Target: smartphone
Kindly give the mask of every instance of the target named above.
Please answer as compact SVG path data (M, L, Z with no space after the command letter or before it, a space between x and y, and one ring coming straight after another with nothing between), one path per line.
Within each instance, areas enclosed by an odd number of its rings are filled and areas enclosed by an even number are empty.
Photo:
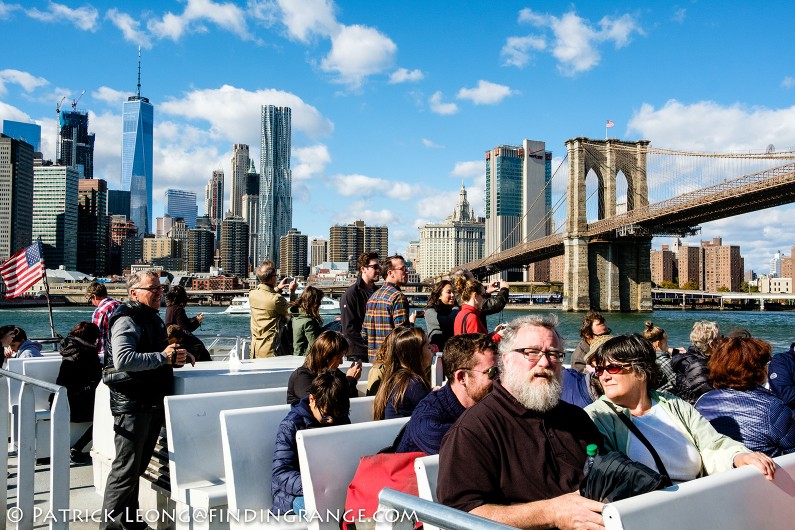
M424 318L425 316L425 311L423 310L417 310L419 311L415 311L416 317L417 318Z

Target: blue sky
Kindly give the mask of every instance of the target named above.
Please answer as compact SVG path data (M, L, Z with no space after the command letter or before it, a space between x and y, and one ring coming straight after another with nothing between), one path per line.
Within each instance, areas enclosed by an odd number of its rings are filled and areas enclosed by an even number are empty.
M214 169L224 169L228 199L232 144L250 144L259 170L259 109L262 104L288 105L293 109L294 226L311 237L328 237L328 226L360 219L390 227L390 250L404 251L408 241L418 239L417 226L450 215L463 180L477 213L483 215L484 151L501 144L519 145L524 138L544 141L558 164L565 155L564 141L579 136L602 138L606 119L616 122L609 135L626 140L648 139L655 147L709 152L762 151L771 143L779 150L795 148L795 63L789 58L795 39L791 30L795 7L792 2L520 2L253 0L226 3L209 0L117 2L0 2L0 27L5 45L0 65L0 118L41 123L45 158L54 158L55 105L64 95L71 100L86 90L76 108L90 113L91 130L96 133L96 176L120 187L121 102L135 90L138 46L142 46L142 92L155 106L154 215L162 215L165 188L194 190L202 203L204 188ZM702 225L702 234L687 241L723 236L725 243L740 244L748 267L763 273L776 249L788 255L795 238L787 227L795 208L786 206ZM654 248L669 240L655 239Z

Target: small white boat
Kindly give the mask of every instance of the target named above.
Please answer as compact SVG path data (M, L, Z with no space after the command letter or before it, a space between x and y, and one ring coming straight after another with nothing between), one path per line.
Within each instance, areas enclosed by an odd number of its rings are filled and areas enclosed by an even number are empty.
M250 303L247 295L243 296L238 296L233 298L229 307L224 312L224 314L241 314L250 315ZM340 314L340 306L339 301L328 297L324 297L321 302L319 313L322 315L336 315Z

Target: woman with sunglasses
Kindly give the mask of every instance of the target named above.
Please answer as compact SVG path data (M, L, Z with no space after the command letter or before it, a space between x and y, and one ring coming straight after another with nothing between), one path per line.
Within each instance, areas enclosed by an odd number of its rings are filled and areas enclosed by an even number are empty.
M775 463L764 453L752 452L739 442L720 434L688 402L671 395L658 393L652 389L657 387L660 375L654 349L649 342L639 335L624 335L610 339L594 352L589 351L585 361L591 364L604 392L603 396L585 409L604 437L604 449L624 452L629 458L659 471L651 451L630 429L627 421L636 427L659 456L669 477L676 483L746 465L754 465L770 480L775 473Z
M402 327L394 330L389 336L394 336L393 347L379 350L379 355L384 354L381 363L383 367L381 382L376 395L373 407L375 420L409 417L417 404L431 391L430 380L430 368L434 353L425 332L420 328L408 328Z
M430 295L425 311L425 319L428 336L431 343L437 347L437 351L443 351L447 340L454 335L454 325L459 309L456 305L455 294L452 283L448 280L441 280L434 287Z

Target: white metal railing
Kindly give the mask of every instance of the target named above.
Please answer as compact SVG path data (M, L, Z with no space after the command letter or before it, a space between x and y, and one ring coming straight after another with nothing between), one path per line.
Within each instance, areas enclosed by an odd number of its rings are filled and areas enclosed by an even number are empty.
M413 530L415 524L418 520L448 530L507 530L515 528L505 525L446 506L405 493L386 488L379 493L379 507L376 516L376 530Z
M19 436L17 452L18 470L17 474L16 507L17 530L32 530L34 526L34 487L36 456L36 418L34 388L39 388L52 392L54 396L50 413L50 508L48 515L50 529L68 529L68 522L70 486L69 466L70 410L65 387L37 380L27 376L0 369L0 376L20 381L21 385L19 397L18 428ZM8 380L0 382L0 403L5 403L7 419L0 422L0 440L8 440L8 430L10 410L10 398ZM7 513L7 503L0 503L0 524L5 525ZM8 451L0 451L0 465L8 470ZM1 485L3 490L8 490L8 473Z

